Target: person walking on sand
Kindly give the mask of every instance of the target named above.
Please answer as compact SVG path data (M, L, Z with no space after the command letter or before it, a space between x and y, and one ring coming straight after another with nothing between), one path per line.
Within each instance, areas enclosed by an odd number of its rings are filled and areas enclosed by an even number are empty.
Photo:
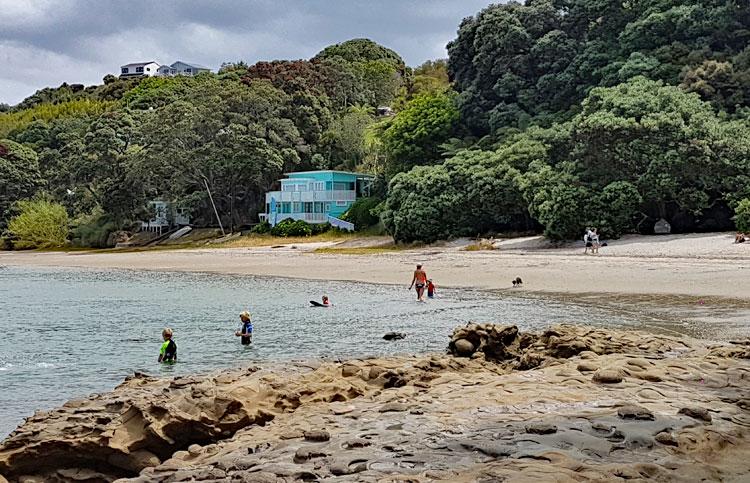
M596 228L593 228L589 236L589 238L592 244L591 249L592 247L592 253L594 254L598 254L598 250L600 246L599 236Z
M171 328L165 328L162 332L163 341L158 358L158 363L173 363L177 361L177 348L176 343L172 340L173 332Z
M243 311L240 315L240 320L242 325L240 330L235 332L235 336L241 337L241 345L250 345L252 341L253 327L251 320L251 314L247 311Z
M583 237L583 239L585 246L584 254L588 253L589 248L591 248L593 254L593 243L592 239L593 233L592 229L589 227L587 227Z
M424 302L424 292L427 281L427 277L426 273L422 268L422 264L417 264L414 272L413 277L411 284L409 288L411 290L412 286L416 288L417 296L418 301Z

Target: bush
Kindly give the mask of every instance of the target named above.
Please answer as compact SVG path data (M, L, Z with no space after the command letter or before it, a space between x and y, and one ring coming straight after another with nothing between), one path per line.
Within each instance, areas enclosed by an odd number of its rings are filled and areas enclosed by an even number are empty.
M290 218L287 218L275 225L269 232L274 236L284 237L305 236L311 236L313 232L311 225L301 220L294 220Z
M16 207L19 213L11 219L8 225L8 230L14 238L14 247L23 249L28 248L43 248L58 247L66 244L69 230L69 222L67 212L63 206L42 198L17 202Z
M93 248L108 248L111 234L117 230L117 224L109 217L100 212L96 212L91 214L83 216L76 220L76 224L72 231L72 242L75 246Z
M380 220L378 215L375 214L373 210L378 207L382 200L376 197L364 197L356 200L343 216L340 219L353 223L356 230L362 230L377 224Z
M270 233L272 228L271 224L267 221L262 221L256 225L251 229L251 233L260 234L265 234Z
M735 209L735 214L734 219L736 226L738 230L744 233L750 233L750 198L747 198L740 201Z
M312 235L316 235L321 234L327 232L332 229L330 223L326 222L327 223L317 224L311 224L309 225L311 229L312 233Z

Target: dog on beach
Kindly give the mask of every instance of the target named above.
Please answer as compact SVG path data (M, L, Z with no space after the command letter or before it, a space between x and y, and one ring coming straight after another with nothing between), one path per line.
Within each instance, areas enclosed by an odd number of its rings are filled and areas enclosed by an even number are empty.
M520 277L516 277L516 279L512 280L512 283L514 287L520 287L523 283L522 279Z

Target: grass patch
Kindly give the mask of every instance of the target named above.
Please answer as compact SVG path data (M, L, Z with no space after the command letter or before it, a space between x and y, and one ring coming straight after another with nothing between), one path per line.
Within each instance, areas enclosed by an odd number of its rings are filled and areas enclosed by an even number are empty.
M307 237L278 237L266 234L253 234L229 240L223 243L212 244L211 247L226 248L246 248L293 244L321 242L331 242L344 241L363 237L360 233L353 233L337 231L330 231L324 233Z
M494 245L494 240L483 239L467 246L462 250L467 251L473 251L494 250L498 249Z

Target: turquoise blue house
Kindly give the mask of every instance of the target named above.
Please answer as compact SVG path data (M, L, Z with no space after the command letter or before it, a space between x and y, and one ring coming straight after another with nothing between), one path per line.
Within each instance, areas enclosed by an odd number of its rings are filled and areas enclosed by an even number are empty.
M259 214L261 221L268 221L272 226L287 218L305 221L309 223L329 223L343 229L354 230L354 225L339 219L359 197L368 196L374 176L358 173L329 170L285 173L286 179L279 180L281 187L280 191L273 191L266 193L266 212Z

